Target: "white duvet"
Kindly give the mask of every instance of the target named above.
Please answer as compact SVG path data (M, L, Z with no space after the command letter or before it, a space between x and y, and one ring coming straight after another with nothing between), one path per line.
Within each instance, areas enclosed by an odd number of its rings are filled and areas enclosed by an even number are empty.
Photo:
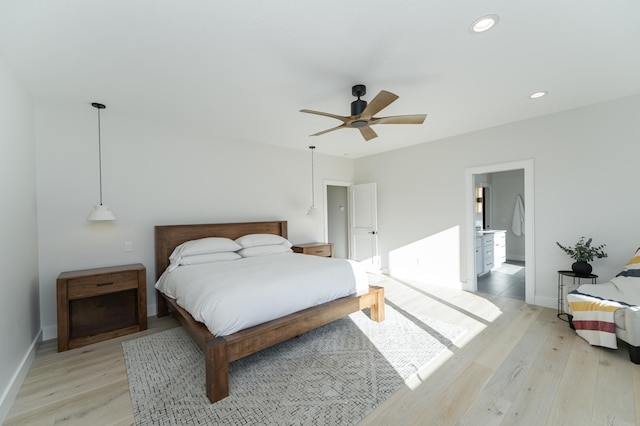
M155 287L169 297L176 299L177 304L189 312L195 320L204 323L214 336L223 336L314 306L355 293L362 294L368 291L368 278L360 264L347 260L292 253L276 254L202 264L181 266L170 272L165 271L158 281Z

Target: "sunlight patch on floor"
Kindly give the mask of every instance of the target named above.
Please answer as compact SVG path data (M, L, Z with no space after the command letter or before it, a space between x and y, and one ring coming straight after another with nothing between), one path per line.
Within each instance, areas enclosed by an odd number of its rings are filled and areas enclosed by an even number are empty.
M523 270L525 268L522 266L505 263L500 266L499 267L494 269L493 271L503 273L503 274L514 275Z
M492 323L496 321L503 313L500 307L495 304L487 295L476 294L446 286L418 282L414 280L405 280L385 275L379 275L375 277L375 284L385 287L385 297L389 304L398 304L408 311L463 327L466 331L452 341L451 345L430 362L420 368L417 374L406 381L407 388L412 391L416 389L454 357L458 351L470 343Z

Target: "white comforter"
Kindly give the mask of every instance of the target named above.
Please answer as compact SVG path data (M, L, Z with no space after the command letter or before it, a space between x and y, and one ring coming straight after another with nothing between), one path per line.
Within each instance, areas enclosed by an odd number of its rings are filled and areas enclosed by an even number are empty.
M213 335L222 336L345 296L365 293L368 289L368 279L360 264L346 260L291 253L283 253L235 260L193 265L181 266L171 272L164 272L154 287L173 299L198 321L204 323Z

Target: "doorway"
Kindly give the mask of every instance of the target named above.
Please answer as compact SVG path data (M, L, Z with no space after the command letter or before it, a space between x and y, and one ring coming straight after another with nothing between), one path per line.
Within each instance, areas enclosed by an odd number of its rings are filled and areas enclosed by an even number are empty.
M526 237L521 228L522 221L525 217L523 200L524 188L524 169L511 170L475 175L476 198L476 227L477 231L476 244L482 250L475 250L476 262L477 290L488 294L525 301L525 278L526 266L524 249ZM490 259L485 259L488 253Z
M533 159L515 162L498 164L466 169L466 214L468 227L467 238L467 281L463 289L470 291L480 291L523 299L527 303L534 303L535 294L533 236L534 211L533 190ZM517 196L521 201L523 206L521 228L514 228L515 208ZM484 255L485 244L490 253L486 256L492 256L489 261L479 261L479 256ZM505 240L504 257L499 257L501 236ZM490 211L483 214L483 207Z
M325 210L325 224L324 228L325 232L324 238L326 242L334 243L334 257L345 259L349 259L349 226L350 208L348 200L348 191L352 183L347 181L325 180L323 193Z
M378 251L377 206L377 185L373 183L354 184L347 182L325 181L324 201L325 209L325 241L329 242L334 244L334 256L359 262L367 272L377 274L381 273L380 258Z
M349 238L348 231L349 227L348 220L349 216L348 187L344 186L327 185L326 188L327 227L326 225L327 235L326 241L333 243L334 257L344 259L349 259L349 245L348 247Z

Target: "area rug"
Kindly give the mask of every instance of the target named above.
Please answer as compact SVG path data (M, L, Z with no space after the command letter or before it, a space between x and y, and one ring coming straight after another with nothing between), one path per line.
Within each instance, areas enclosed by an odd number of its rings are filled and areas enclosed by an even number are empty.
M385 322L372 322L365 312L359 312L230 364L229 373L230 396L216 403L211 404L205 395L204 360L202 351L180 327L125 342L123 347L136 425L183 425L187 424L254 425L354 425L396 391L420 368L445 350L464 330L456 326L399 311L387 305Z

